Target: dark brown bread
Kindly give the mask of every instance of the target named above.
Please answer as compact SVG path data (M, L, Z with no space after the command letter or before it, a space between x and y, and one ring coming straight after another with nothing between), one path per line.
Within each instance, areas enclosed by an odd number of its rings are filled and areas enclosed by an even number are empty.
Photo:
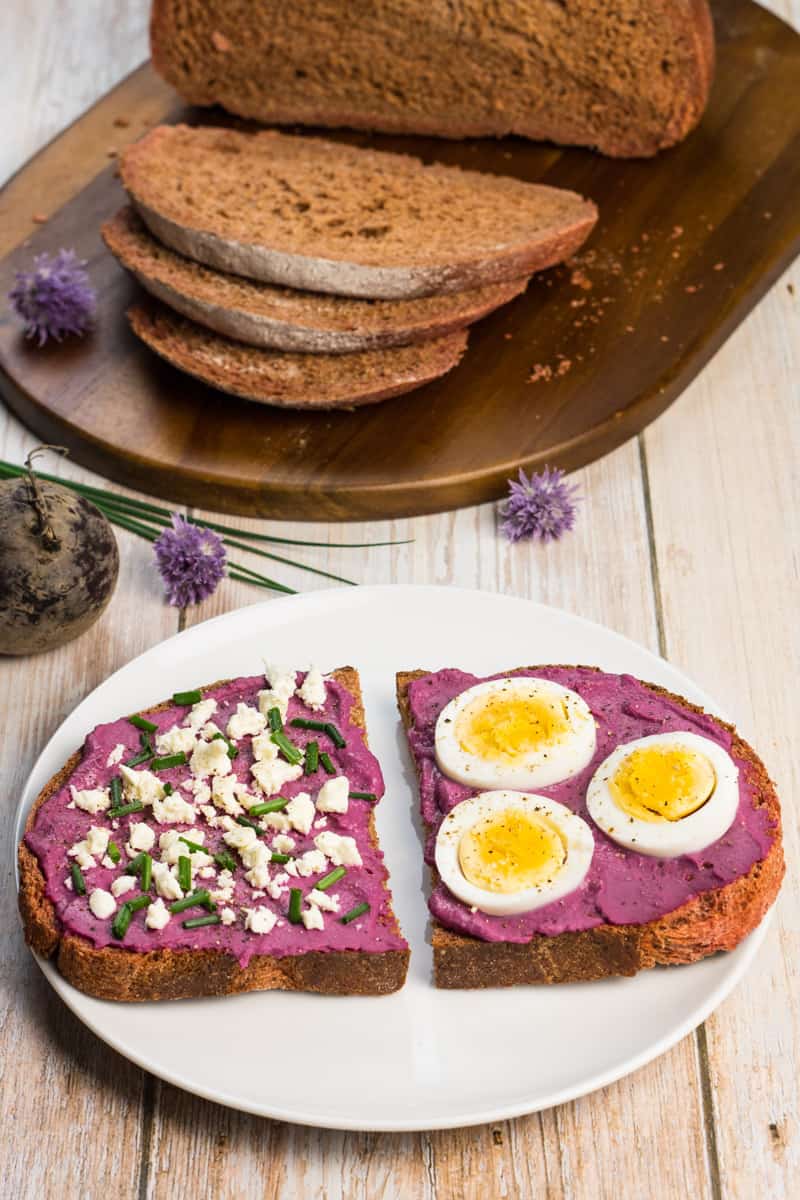
M764 806L776 828L775 839L765 859L754 864L746 875L725 886L703 893L655 921L640 925L604 925L588 931L562 933L554 936L534 935L529 944L493 943L448 930L432 917L432 937L435 983L442 988L465 988L587 981L614 976L629 976L652 966L692 963L721 950L731 950L758 925L776 897L785 871L779 799L762 761L732 726L719 722L732 733L734 754L748 762L759 808ZM408 697L408 684L429 672L418 670L397 674L397 700L405 730L413 727ZM645 686L696 713L704 710L654 684Z
M53 958L60 973L78 989L101 999L143 1001L241 993L256 990L298 990L341 995L381 995L398 990L406 980L409 951L362 952L358 951L313 952L291 957L255 956L244 970L233 957L220 951L162 950L136 952L110 947L98 949L79 936L62 933L53 905L45 893L45 880L36 857L22 841L18 853L20 879L19 902L26 942L42 957ZM33 828L41 805L63 786L80 761L81 754L78 750L41 791L26 821L26 831ZM355 698L350 719L363 731L367 729L358 673L353 667L343 667L331 674ZM378 844L373 815L368 828L373 845ZM396 918L390 908L391 928L400 935ZM152 708L156 712L172 706L171 700Z
M374 151L316 138L178 125L157 127L122 153L121 179L140 215L158 240L187 257L223 271L298 289L375 299L405 299L474 288L524 276L558 263L578 250L598 219L595 206L573 192L438 164L426 165L411 156Z
M179 255L154 239L132 208L127 206L102 227L101 233L108 248L145 289L179 313L223 335L260 348L310 353L348 353L406 345L438 337L470 325L523 292L529 280L525 278L462 292L405 301L371 301L298 291L215 271Z
M296 353L258 349L233 341L192 322L152 300L129 309L128 318L135 333L156 353L180 370L222 391L271 406L318 410L351 409L406 393L455 368L466 348L467 336L462 330L416 345L342 355Z
M235 113L267 123L297 123L440 135L448 137L518 134L540 140L591 146L613 156L649 155L684 138L703 114L713 73L714 51L712 20L706 0L560 0L462 0L407 0L402 4L371 0L294 0L255 0L244 9L232 0L155 0L151 24L152 57L157 70L192 104L220 104Z

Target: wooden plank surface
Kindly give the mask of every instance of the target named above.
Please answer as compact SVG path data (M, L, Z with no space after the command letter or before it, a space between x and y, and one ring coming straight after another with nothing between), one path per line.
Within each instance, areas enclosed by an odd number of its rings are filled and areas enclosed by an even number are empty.
M787 819L788 874L772 931L750 974L701 1031L634 1076L574 1104L492 1127L414 1135L338 1134L262 1121L190 1097L152 1079L97 1042L51 993L21 942L10 871L3 873L0 1050L6 1136L0 1144L2 1195L107 1197L110 1183L120 1197L182 1198L188 1190L215 1197L406 1198L562 1197L577 1200L611 1197L790 1197L797 1194L800 1141L798 1129L798 953L797 822ZM413 520L341 526L293 524L279 528L328 541L414 536L413 545L366 551L328 550L305 558L365 582L435 582L487 588L547 601L600 621L666 654L722 700L762 751L786 798L797 789L797 588L800 337L800 270L792 269L678 403L642 438L576 475L586 499L575 534L550 548L506 545L497 535L493 505ZM122 535L123 571L115 599L93 635L38 660L0 661L0 716L13 732L0 746L0 771L6 815L2 852L10 863L10 820L19 789L47 737L76 702L117 666L186 623L264 598L260 591L227 581L209 603L182 616L162 604L148 546ZM142 56L145 0L85 0L71 12L54 0L12 0L0 10L0 44L20 46L0 84L0 98L11 137L0 146L0 179L71 119ZM35 440L7 413L0 416L0 456L19 461ZM800 0L775 0L769 7L800 24ZM287 570L282 577L297 588L324 586L324 581ZM94 478L71 466L73 478Z

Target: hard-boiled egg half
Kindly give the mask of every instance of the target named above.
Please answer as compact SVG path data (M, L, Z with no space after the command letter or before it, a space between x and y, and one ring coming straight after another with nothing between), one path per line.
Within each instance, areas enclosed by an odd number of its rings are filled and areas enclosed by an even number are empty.
M589 870L595 842L588 824L562 804L540 795L509 790L486 791L459 803L444 818L436 835L435 864L444 883L459 900L488 914L501 916L524 913L562 898L579 887Z
M724 749L710 739L688 732L672 732L640 738L617 747L595 772L587 791L587 807L592 818L605 833L620 845L645 855L666 858L700 851L721 837L733 822L739 805L738 768Z
M596 725L588 705L576 692L549 680L527 677L510 677L485 682L465 690L448 703L438 717L435 732L435 753L439 769L450 778L474 788L507 788L525 790L545 787L573 776L585 768L591 760L596 748Z

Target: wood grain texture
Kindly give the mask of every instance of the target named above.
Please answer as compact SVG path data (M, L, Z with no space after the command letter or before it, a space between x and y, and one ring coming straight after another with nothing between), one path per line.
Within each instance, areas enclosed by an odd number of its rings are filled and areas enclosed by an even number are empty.
M516 139L463 141L336 134L347 140L416 153L424 158L567 187L589 196L600 206L601 223L573 264L535 277L525 294L472 329L469 350L456 369L423 388L359 412L312 413L275 410L222 394L160 361L130 333L124 315L136 288L99 242L98 225L118 209L123 194L110 166L81 191L77 183L94 174L79 160L73 197L62 209L53 204L47 224L31 227L36 195L61 179L65 164L85 150L96 164L98 136L122 110L140 132L159 112L169 120L181 115L174 98L148 67L135 74L86 118L96 136L87 140L80 124L20 174L4 200L7 247L27 239L0 263L0 295L34 253L71 245L87 262L101 297L100 318L92 337L37 353L26 345L9 313L0 313L0 363L10 406L41 436L68 444L79 461L122 482L172 499L242 514L330 519L394 516L442 510L497 497L515 468L558 464L573 470L636 434L677 397L800 248L800 106L785 103L786 96L800 93L800 37L748 0L728 0L720 5L718 70L709 108L700 127L684 144L654 160L621 162L578 150L561 151ZM187 113L195 122L219 119L202 112ZM216 418L223 404L224 428Z
M0 1191L25 1199L68 1194L107 1200L110 1178L119 1197L184 1198L189 1179L199 1195L327 1200L539 1198L569 1200L794 1197L800 1154L798 1123L798 829L788 820L785 835L789 872L772 930L753 970L702 1031L628 1079L572 1104L509 1123L427 1135L338 1134L257 1120L194 1098L153 1080L98 1042L53 996L22 944L9 870L0 889L3 923L0 983L0 1067L9 1135L0 1142ZM798 726L796 613L800 270L785 277L683 398L646 435L576 475L586 499L575 534L552 547L509 546L497 537L493 505L421 519L350 525L287 523L275 531L332 541L414 536L412 545L366 551L304 551L303 559L366 582L452 583L529 596L604 622L654 648L664 639L670 656L724 702L764 756L786 796L797 782L793 735ZM94 632L69 647L35 660L0 661L0 714L15 733L0 746L0 769L6 818L2 851L10 863L10 819L20 788L44 742L70 708L114 669L179 626L264 597L262 592L228 581L201 610L181 615L163 606L148 547L122 534L122 579L112 606ZM6 126L25 135L0 147L10 171L135 62L128 37L148 0L84 0L68 12L53 0L32 6L13 0L0 11L1 41L24 47L0 81ZM0 456L19 461L36 440L6 413L0 419ZM90 138L102 167L107 137L132 133L98 125ZM285 582L306 589L326 582L275 565ZM800 26L800 0L773 0L771 7ZM58 204L73 186L67 155L59 181ZM84 469L68 467L75 478L93 479ZM730 169L736 170L736 145L730 145ZM121 19L127 35L112 35ZM6 233L0 198L0 238Z

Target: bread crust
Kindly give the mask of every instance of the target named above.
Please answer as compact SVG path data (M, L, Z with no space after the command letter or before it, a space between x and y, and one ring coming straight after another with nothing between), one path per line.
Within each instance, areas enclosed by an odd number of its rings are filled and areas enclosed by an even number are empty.
M692 963L721 950L731 950L758 925L777 896L785 871L779 799L763 763L732 725L715 718L733 736L732 751L748 763L759 806L765 808L775 828L775 838L766 857L755 863L745 875L719 888L703 892L653 922L637 925L604 925L588 930L551 935L535 934L528 943L489 942L449 930L431 917L435 985L444 988L466 988L588 981L615 976L631 976L653 966ZM407 695L410 682L431 673L420 669L397 674L397 702L406 732L414 727ZM704 709L653 683L644 683L647 688L690 711L703 714ZM544 666L513 669L541 670Z
M354 951L310 952L291 957L255 956L243 970L233 956L217 950L173 950L133 951L115 947L94 948L86 939L62 931L53 903L46 897L46 882L36 857L22 841L18 850L20 884L18 897L26 943L43 958L53 958L60 973L79 990L103 1000L142 1001L235 994L256 990L290 990L342 995L385 995L400 989L405 981L410 954L409 950L372 952ZM354 697L350 720L366 734L366 724L358 672L352 667L342 667L330 674ZM82 758L79 749L39 793L26 822L26 833L34 827L40 806L63 786ZM373 846L379 845L372 811L369 820L369 836ZM147 711L163 711L174 703L170 700L150 707ZM401 934L396 918L390 907L392 930ZM223 686L227 680L206 686Z

